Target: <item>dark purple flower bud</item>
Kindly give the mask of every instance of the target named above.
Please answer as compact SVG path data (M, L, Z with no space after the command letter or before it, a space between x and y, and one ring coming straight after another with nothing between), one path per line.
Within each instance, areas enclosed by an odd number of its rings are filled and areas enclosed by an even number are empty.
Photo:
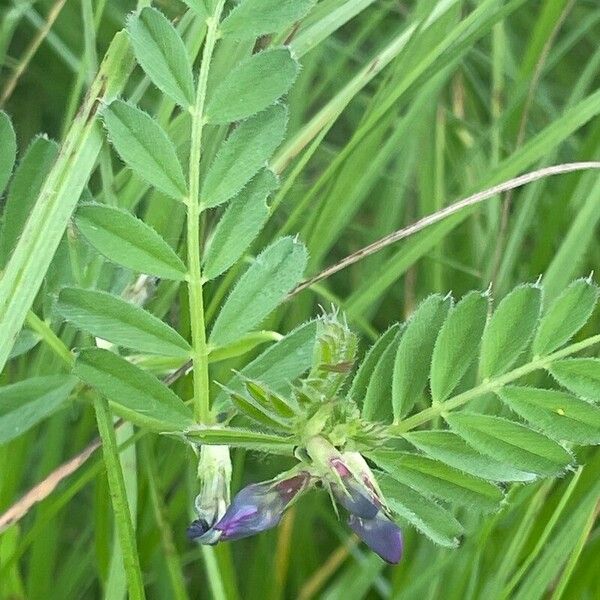
M398 563L401 558L403 550L403 540L401 530L397 525L380 512L374 519L362 519L352 514L349 516L348 523L352 530L376 553L384 560L389 563L394 564Z
M222 519L214 526L214 530L220 532L220 540L234 540L244 538L277 526L281 519L284 511L295 498L308 487L310 480L310 475L304 471L288 478L249 485L241 490L234 498Z
M359 517L365 519L373 519L382 505L377 498L372 492L368 486L357 480L342 460L338 458L331 458L330 464L342 481L343 487L336 483L331 483L331 489L336 499L346 510Z

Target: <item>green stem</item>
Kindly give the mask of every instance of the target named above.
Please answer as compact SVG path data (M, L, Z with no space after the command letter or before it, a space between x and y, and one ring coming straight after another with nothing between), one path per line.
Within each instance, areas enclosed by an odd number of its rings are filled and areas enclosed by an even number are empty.
M204 123L204 109L210 64L218 34L218 26L225 0L218 0L212 16L207 19L207 32L198 81L195 105L191 108L192 120L191 142L189 168L189 189L187 231L187 240L189 279L188 283L192 345L194 400L194 410L196 419L200 422L206 423L210 421L209 385L208 362L207 358L208 352L206 336L203 294L203 285L200 262L200 217L201 213L200 194L200 165L202 138Z
M103 449L103 457L106 469L115 522L121 548L128 587L130 600L145 600L143 581L137 550L134 526L132 521L122 468L119 459L119 450L117 446L112 416L107 402L103 397L97 396L94 401L97 422Z
M29 327L31 329L36 332L55 354L70 368L72 368L74 363L74 358L70 350L56 334L52 330L46 322L39 318L36 314L29 310L26 317L26 323Z
M537 357L532 361L505 374L493 379L486 380L478 386L455 396L442 403L430 407L395 425L390 426L387 430L391 435L400 435L417 427L443 414L460 407L476 398L496 390L536 370L547 368L552 362L571 355L600 342L600 333L580 342L568 346L558 351L543 357Z

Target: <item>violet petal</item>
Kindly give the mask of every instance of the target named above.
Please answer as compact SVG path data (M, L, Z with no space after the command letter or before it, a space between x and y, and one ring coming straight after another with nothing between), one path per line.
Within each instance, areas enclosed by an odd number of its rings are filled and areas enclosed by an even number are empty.
M394 564L398 563L401 558L403 550L403 540L400 528L383 514L379 513L374 519L362 519L352 514L349 516L348 523L352 530L376 553L384 560L389 563Z

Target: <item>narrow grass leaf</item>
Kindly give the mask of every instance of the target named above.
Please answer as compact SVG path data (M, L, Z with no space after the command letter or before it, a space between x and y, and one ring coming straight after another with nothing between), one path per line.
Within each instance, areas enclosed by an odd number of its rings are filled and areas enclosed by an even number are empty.
M284 437L275 434L271 434L231 427L225 428L216 428L188 429L185 433L186 437L191 441L202 444L215 445L226 445L234 447L240 447L252 450L268 452L278 454L291 455L295 444L294 438Z
M16 158L16 153L17 149L15 132L9 117L4 111L0 111L0 148L2 149L0 153L0 196L2 195L11 175Z
M289 237L274 242L261 253L236 284L217 317L210 336L211 345L218 346L228 344L261 323L264 318L276 308L296 284L300 281L307 263L307 253L304 245Z
M266 164L268 160L284 138L287 121L287 109L281 105L275 105L241 123L227 138L207 172L201 192L201 201L204 208L214 207L225 202L235 196Z
M243 61L229 72L215 90L209 100L206 111L206 117L209 123L221 124L244 119L265 109L288 91L296 78L300 67L287 48L273 48L261 52Z
M380 336L367 352L360 365L352 381L348 396L356 402L359 406L363 405L369 383L372 379L377 364L383 354L395 338L400 328L400 324L397 323L392 326Z
M481 338L486 322L488 306L488 298L486 294L474 291L469 293L451 309L440 331L435 343L432 360L431 373L431 389L433 401L442 402L451 394L464 376L478 354Z
M84 204L79 207L75 216L75 223L78 229L91 245L110 260L135 271L167 279L182 280L186 277L186 268L182 261L156 231L127 211L98 204Z
M382 473L377 473L377 479L389 507L393 512L413 526L420 532L437 544L451 548L457 547L464 532L462 525L458 522L451 512L442 507L433 500L415 491L411 488Z
M573 458L565 448L542 434L534 431L523 425L500 417L462 412L455 414L447 415L445 419L453 429L471 446L478 451L495 459L512 465L519 470L536 473L545 476L551 476L560 473L572 462Z
M155 85L178 104L184 108L192 106L194 102L194 84L191 64L183 41L169 20L159 11L150 7L146 7L129 19L128 29L137 61Z
M9 188L3 211L2 235L0 237L0 266L4 265L22 233L26 221L45 180L58 154L58 145L43 136L37 136L30 144L16 169Z
M551 353L571 339L588 320L598 300L599 289L590 279L578 279L568 286L564 291L551 305L541 321L533 343L533 351L535 355L545 355Z
M108 350L94 348L83 350L78 356L73 373L86 384L94 388L108 399L115 413L137 425L157 432L172 431L184 431L194 424L192 413L179 397L154 377Z
M204 263L203 276L208 280L214 279L229 269L242 255L259 233L269 216L269 210L266 202L268 195L278 186L278 179L270 170L264 169L232 200L227 209L219 221L211 238L204 256Z
M560 441L566 441L578 444L600 444L600 408L586 401L564 392L552 390L513 386L508 386L498 392L499 397L514 411L530 423L534 427L538 428L550 437Z
M64 288L59 295L56 310L67 320L77 327L114 344L145 352L169 356L189 356L190 345L174 330L162 321L138 306L105 292L72 288Z
M377 361L374 365L371 376L366 387L364 398L362 400L362 416L369 421L373 421L390 422L393 418L393 413L390 394L390 390L392 387L394 363L399 344L402 338L402 330L398 326L395 330L395 335L386 344Z
M500 482L515 481L530 481L536 478L535 474L519 470L507 463L502 463L480 453L467 444L463 439L453 432L446 430L436 430L432 431L418 431L406 433L402 436L418 449L430 456L455 468L475 476L492 481Z
M450 297L445 298L440 295L433 295L423 301L415 311L408 322L398 347L393 368L392 399L394 418L399 420L410 411L425 389L430 371L432 355L436 339L451 306L452 301Z
M244 0L233 8L221 24L220 29L224 35L237 39L252 38L267 34L280 32L305 16L315 4L317 0Z
M503 496L499 488L492 483L449 466L440 461L412 453L404 452L388 452L382 451L369 453L368 456L380 467L396 480L428 496L433 496L445 501L468 507L477 510L488 511L496 509Z
M600 402L600 359L588 358L574 358L553 362L549 369L550 372L557 381L566 388L579 396L595 402Z
M21 435L51 415L64 405L77 382L76 377L61 375L52 375L54 376L35 377L0 388L0 444L4 444Z
M140 109L121 100L115 100L101 112L111 142L122 159L136 174L159 190L173 198L181 200L188 194L183 171L172 142L156 120Z
M488 322L483 335L480 368L483 377L487 378L499 375L507 371L516 361L527 345L534 333L537 326L541 307L542 291L540 287L535 285L523 285L517 287L502 300Z

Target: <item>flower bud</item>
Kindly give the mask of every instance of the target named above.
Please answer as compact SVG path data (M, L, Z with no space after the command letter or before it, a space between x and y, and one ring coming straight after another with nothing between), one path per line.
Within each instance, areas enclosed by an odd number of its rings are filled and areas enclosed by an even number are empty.
M401 529L380 511L374 519L363 519L353 514L349 516L348 523L352 530L376 553L384 560L389 563L394 564L398 563L401 558L403 550L403 542Z
M280 521L285 510L308 486L311 478L307 472L302 471L292 476L280 477L270 481L249 485L241 490L234 498L222 519L214 526L214 530L220 534L219 540L234 540L244 538L277 526Z
M220 535L211 528L224 516L230 501L230 484L232 471L229 450L227 446L214 446L206 445L201 447L198 469L198 474L201 481L201 490L195 501L195 507L199 518L191 524L187 531L189 539L195 539L201 543L214 544L219 540Z
M341 453L325 439L321 437L314 437L307 443L307 451L312 459L315 466L319 470L324 481L329 487L336 500L348 511L362 518L369 519L375 517L382 504L371 481L374 479L367 465L358 453ZM358 460L353 454L357 454L362 462Z

